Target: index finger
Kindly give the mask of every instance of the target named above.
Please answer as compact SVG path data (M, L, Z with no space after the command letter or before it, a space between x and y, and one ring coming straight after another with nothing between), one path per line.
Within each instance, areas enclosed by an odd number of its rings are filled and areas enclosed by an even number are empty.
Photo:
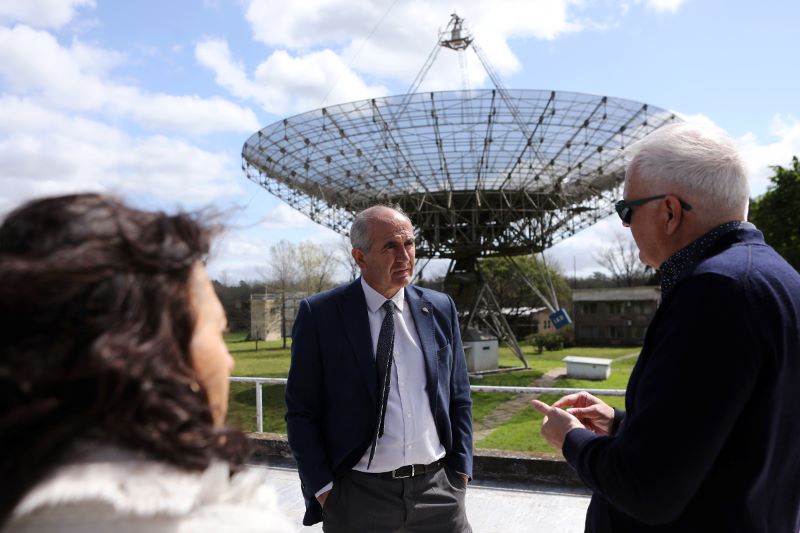
M552 409L549 405L534 398L531 402L534 409L545 415L549 414Z
M565 406L572 406L576 405L576 402L584 397L586 393L582 392L567 395L561 398L553 403L553 407L563 408Z

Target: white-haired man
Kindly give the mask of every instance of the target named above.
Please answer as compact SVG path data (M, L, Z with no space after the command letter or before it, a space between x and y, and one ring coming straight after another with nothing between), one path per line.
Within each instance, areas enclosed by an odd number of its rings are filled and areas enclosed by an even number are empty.
M616 203L617 212L639 246L641 260L661 272L662 303L649 326L643 347L626 390L626 411L615 410L586 392L563 397L551 406L535 400L534 407L545 415L541 433L564 456L594 493L587 515L587 532L669 532L720 531L797 532L800 528L800 314L800 275L764 242L763 236L746 218L750 194L745 169L735 147L723 133L682 122L659 129L641 142L625 176L624 199Z

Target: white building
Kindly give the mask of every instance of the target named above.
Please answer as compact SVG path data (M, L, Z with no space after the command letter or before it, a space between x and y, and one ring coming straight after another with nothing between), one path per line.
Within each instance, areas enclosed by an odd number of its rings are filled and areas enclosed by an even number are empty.
M296 292L288 292L282 297L281 293L251 294L250 299L251 318L250 333L250 339L269 340L280 340L285 330L285 336L290 337L295 317L297 313L300 301L308 296L306 293Z

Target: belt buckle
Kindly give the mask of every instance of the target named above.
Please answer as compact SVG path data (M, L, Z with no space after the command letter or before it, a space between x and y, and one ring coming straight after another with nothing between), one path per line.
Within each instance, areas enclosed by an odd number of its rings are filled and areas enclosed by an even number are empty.
M415 474L415 465L408 465L410 468L411 473L408 475L402 475L398 473L405 467L401 467L392 472L392 479L403 479L413 477Z

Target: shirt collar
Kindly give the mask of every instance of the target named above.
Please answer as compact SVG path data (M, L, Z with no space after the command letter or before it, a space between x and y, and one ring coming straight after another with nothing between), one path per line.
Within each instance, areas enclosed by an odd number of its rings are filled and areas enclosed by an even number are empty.
M377 312L387 299L373 288L361 277L361 285L364 292L368 309L372 312ZM404 308L404 299L405 289L403 288L396 293L391 299L394 303L396 308L402 313Z
M675 285L682 276L696 265L721 236L739 228L744 223L740 221L732 221L719 225L675 253L668 258L660 267L662 295L666 295Z

